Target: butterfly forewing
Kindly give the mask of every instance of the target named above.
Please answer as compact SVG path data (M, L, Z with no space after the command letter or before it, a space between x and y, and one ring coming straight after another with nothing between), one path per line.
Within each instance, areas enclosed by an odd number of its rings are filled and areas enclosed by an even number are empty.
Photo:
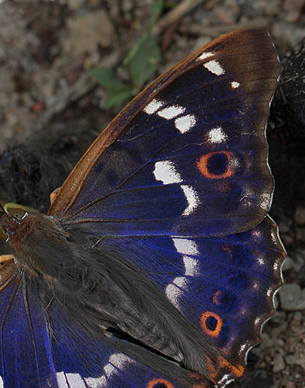
M279 70L277 57L267 33L259 29L249 29L226 35L220 38L203 50L198 51L160 78L136 99L105 131L84 157L66 182L50 210L50 214L59 214L65 218L73 217L73 221L93 220L94 228L100 228L94 223L105 221L98 233L123 235L130 234L169 234L178 233L207 235L230 233L245 230L261 221L269 209L273 190L273 183L267 162L267 149L265 129L270 101L274 91ZM168 206L173 203L177 206Z

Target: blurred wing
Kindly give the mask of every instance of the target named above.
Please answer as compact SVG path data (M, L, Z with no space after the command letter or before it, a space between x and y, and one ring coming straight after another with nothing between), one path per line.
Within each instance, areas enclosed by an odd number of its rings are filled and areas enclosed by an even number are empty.
M256 28L250 28L227 34L215 40L190 56L159 78L130 104L110 125L100 136L84 156L65 182L49 211L49 215L56 215L71 223L88 222L97 234L122 236L137 235L209 235L233 233L249 229L259 223L265 216L270 207L273 191L273 181L267 161L267 147L265 129L270 103L279 73L279 66L275 50L266 31Z
M1 292L0 317L1 327L0 380L0 387L7 388L106 388L174 388L193 387L194 381L200 383L202 388L212 388L212 383L188 375L185 370L139 347L121 340L105 338L105 342L88 336L83 330L67 317L56 301L46 308L42 306L34 279L26 280L19 275L12 260L3 265L0 270L1 280L0 286ZM146 364L136 361L120 349L132 349L146 360ZM183 382L183 385L178 384L175 378ZM165 373L160 373L161 368Z

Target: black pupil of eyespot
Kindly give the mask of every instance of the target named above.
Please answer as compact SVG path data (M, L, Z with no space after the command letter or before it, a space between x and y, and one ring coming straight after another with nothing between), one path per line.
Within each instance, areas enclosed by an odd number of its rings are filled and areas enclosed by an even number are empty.
M228 167L228 158L226 154L222 153L216 153L218 154L211 155L207 163L207 168L210 173L216 175L223 175L226 171Z
M216 329L217 323L217 319L215 317L211 316L207 318L206 323L207 328L211 331L214 331Z

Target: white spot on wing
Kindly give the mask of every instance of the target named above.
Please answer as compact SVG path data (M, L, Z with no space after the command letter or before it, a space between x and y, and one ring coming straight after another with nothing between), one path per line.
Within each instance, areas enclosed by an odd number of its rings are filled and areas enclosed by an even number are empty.
M258 260L258 264L262 266L263 264L264 266L265 260L264 262L264 258L262 258L258 257L257 262Z
M179 253L183 254L183 261L185 269L185 276L176 277L171 284L168 285L166 289L166 295L173 305L180 310L179 299L183 292L182 290L187 290L189 279L186 277L193 277L199 275L199 260L189 256L198 256L199 253L196 242L192 240L187 238L183 238L173 237L172 239L176 249Z
M263 194L261 194L259 198L261 207L266 210L269 210L270 202L270 195L267 193Z
M176 105L172 105L174 106L170 106L163 109L157 113L160 117L162 117L166 119L171 119L176 117L179 115L184 113L186 109L184 107Z
M211 72L216 75L219 76L225 73L225 71L219 63L215 60L211 60L211 61L204 63L203 66Z
M66 373L62 371L63 372L57 372L56 375L57 381L59 388L86 388L86 385L82 377L77 373Z
M245 350L247 345L246 344L242 344L240 347L239 352L239 354L242 354Z
M214 56L215 55L211 52L204 52L196 59L199 60L203 60L210 57Z
M145 113L150 114L154 114L158 109L162 107L163 103L162 101L159 101L155 99L154 99L143 109Z
M70 373L60 372L56 373L56 377L59 388L87 388L85 387L94 388L107 388L109 385L109 381L114 374L120 373L126 366L126 365L134 363L135 361L129 357L121 353L117 353L110 356L109 361L104 367L104 374L99 377L95 378L91 377L83 379L79 374L75 373Z
M221 386L219 387L225 386L234 381L229 374L225 374L222 378L222 379L217 382L217 385Z
M159 161L155 163L155 168L153 172L155 179L163 182L164 185L169 184L180 183L183 181L180 174L176 170L174 163L169 161ZM182 215L186 216L192 213L196 209L200 202L197 194L195 190L191 186L185 185L181 185L181 189L183 190L185 196L188 203L187 207L184 211Z
M254 322L255 327L256 326L260 324L261 322L261 321L260 317L257 317Z
M167 297L170 301L176 308L180 309L179 302L179 298L182 292L180 288L186 288L186 278L182 277L176 277L173 282L167 286L165 292Z
M93 377L87 378L85 378L86 383L88 387L93 388L108 388L108 384L107 380L105 376L102 376L98 378L91 378Z
M107 364L104 368L106 375L109 376L115 371L116 372L119 370L123 370L126 366L126 365L134 363L135 361L131 358L127 356L122 353L114 353L116 354L112 354L109 358L109 364ZM108 365L112 367L113 368L109 368L109 375L106 370L106 369Z
M182 179L179 173L176 171L174 163L173 163L169 161L159 161L155 163L155 168L153 173L155 177L156 180L159 180L163 182L163 184L167 184L178 183L182 182Z
M82 388L86 388L86 385L83 379L79 374L75 373L66 373L66 377L69 385L69 387Z
M198 275L198 269L199 261L190 257L185 255L184 257L183 255L183 260L185 267L185 276L189 276L193 277L197 275Z
M0 388L4 388L4 385L2 377L0 375Z
M175 125L176 127L182 134L188 131L196 125L196 119L194 115L189 114L184 116L183 116L176 119L175 121Z
M181 187L184 193L188 203L188 206L184 211L182 215L185 216L189 215L197 208L200 203L199 197L198 196L196 192L191 186L185 185L181 185Z
M67 384L67 379L66 381L65 373L63 372L57 372L56 375L56 377L59 388L69 388Z
M172 238L173 242L178 253L195 256L199 255L199 250L198 252L197 244L193 240L185 238Z
M233 89L238 88L240 85L240 83L236 81L232 81L234 82L231 82L231 85Z
M226 135L221 127L217 127L212 129L211 129L208 134L208 141L211 143L217 144L225 141L228 139L227 135Z

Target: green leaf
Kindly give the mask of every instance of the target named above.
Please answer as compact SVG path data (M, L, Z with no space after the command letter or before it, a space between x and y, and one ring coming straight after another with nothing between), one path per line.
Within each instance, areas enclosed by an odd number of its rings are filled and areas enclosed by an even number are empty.
M161 58L161 53L157 38L151 34L151 29L163 11L164 7L164 0L154 0L152 4L150 16L149 26L146 33L144 34L135 42L130 51L124 60L124 65L130 67L133 83L136 88L141 88L154 74L160 64Z
M91 70L92 74L97 78L97 80L103 87L111 89L117 88L121 83L118 79L115 72L112 69L104 67L98 67L100 68L95 68Z
M161 15L164 9L164 0L154 0L152 3L150 15L150 19L149 24L151 28L157 21Z
M129 102L130 100L134 95L134 87L131 85L123 85L119 87L110 91L106 99L103 104L104 109L105 108L111 108L120 104L123 104Z
M158 42L156 38L149 34L142 42L137 51L132 58L130 64L130 68L132 76L134 87L140 88L152 77L158 68L160 64L161 58L161 54Z

